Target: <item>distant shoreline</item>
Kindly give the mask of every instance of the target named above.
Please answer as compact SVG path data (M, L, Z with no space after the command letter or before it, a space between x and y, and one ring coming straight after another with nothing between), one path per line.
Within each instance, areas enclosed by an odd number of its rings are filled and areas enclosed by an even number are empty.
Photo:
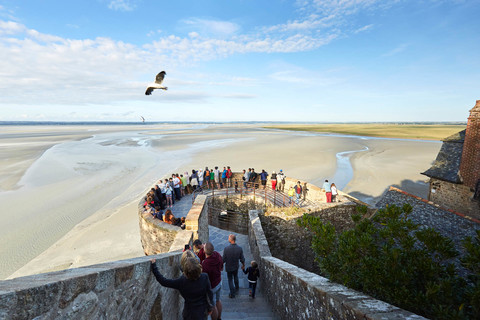
M339 126L380 125L424 125L429 126L433 125L448 126L466 126L466 122L457 121L433 122L420 121L416 122L354 122L348 123L326 122L320 122L276 121L144 121L128 121L124 122L120 121L0 121L0 126L38 126L42 125L55 126L63 126L68 125L72 126L93 125L147 125L170 124L269 124L277 126Z
M465 129L467 125L459 124L387 124L372 123L368 124L324 124L320 125L304 124L296 124L276 126L264 126L264 128L269 129L323 133L330 133L346 135L373 137L390 138L439 141L449 136Z

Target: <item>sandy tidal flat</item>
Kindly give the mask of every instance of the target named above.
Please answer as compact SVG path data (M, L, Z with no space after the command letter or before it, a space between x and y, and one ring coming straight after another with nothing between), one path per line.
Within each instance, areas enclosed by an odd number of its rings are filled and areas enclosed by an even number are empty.
M236 172L253 166L258 173L263 169L270 173L282 169L289 176L321 186L324 179L336 179L337 185L345 185L343 190L372 203L391 185L405 187L412 192L426 193L425 177L419 174L431 165L441 145L437 142L428 141L376 139L263 129L258 125L148 125L144 126L105 126L101 128L37 128L23 131L21 141L17 137L19 132L12 129L0 135L0 153L10 159L9 168L17 166L16 170L0 169L3 184L0 194L0 278L14 277L143 255L138 230L137 203L154 182L170 173L217 166L222 167L228 165ZM38 143L33 152L24 145ZM336 157L342 153L344 158L343 165Z

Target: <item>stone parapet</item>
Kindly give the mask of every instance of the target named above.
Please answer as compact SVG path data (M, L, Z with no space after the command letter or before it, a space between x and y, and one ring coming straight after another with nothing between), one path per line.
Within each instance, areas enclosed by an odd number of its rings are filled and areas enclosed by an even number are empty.
M183 300L176 290L172 290L161 286L156 280L150 270L150 256L106 263L85 267L23 277L4 281L0 281L0 319L149 319L155 319L155 314L162 315L164 319L181 319L181 311L183 307ZM155 256L159 270L165 276L169 278L177 278L180 274L179 263L182 252L174 252Z
M208 241L208 215L207 196L203 195L198 195L193 204L186 217L185 226L186 224L186 230L193 232L194 239L200 239L204 243Z
M248 213L250 218L249 229L249 242L253 256L258 261L261 275L261 288L264 292L276 315L283 319L336 319L340 320L363 319L426 319L422 317L338 284L318 275L271 256L266 238L261 225L257 211L252 210Z
M174 241L178 233L182 231L180 227L168 224L158 219L153 218L153 216L144 212L143 201L140 201L138 208L140 234L142 246L146 255L153 255L168 252Z
M206 201L207 197L203 195L198 195L187 215L185 221L186 228L183 230L177 226L171 225L153 217L149 214L144 212L143 201L139 201L138 209L140 232L142 246L146 255L151 255L183 249L185 244L192 244L194 239L199 239L203 242L208 242L208 207Z

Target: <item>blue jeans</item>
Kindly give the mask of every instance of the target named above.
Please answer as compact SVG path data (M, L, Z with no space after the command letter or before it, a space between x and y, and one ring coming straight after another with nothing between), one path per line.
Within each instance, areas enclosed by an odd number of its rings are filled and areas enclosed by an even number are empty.
M234 271L227 271L228 283L230 291L230 295L234 296L237 289L238 291L239 289L239 284L238 273L238 269ZM234 285L235 283L235 287Z
M254 298L255 296L256 287L257 283L255 282L256 283L249 282L249 288L251 292L251 297Z

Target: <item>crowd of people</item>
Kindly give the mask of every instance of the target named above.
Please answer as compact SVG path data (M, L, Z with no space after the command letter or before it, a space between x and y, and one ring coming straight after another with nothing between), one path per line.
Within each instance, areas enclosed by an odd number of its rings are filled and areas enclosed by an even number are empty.
M236 235L230 234L228 238L229 245L224 249L223 255L214 250L214 245L208 241L205 245L198 239L193 242L193 249L187 244L182 255L180 263L180 267L183 273L178 279L167 279L159 272L155 259L151 259L151 268L154 275L157 280L162 286L177 289L185 300L183 315L183 319L204 320L210 315L212 320L217 320L221 319L222 312L221 293L222 282L221 273L225 270L228 279L229 289L229 298L233 299L240 290L238 276L239 264L244 273L248 274L249 290L249 295L253 300L255 297L256 286L260 273L258 263L252 260L249 267L245 269L245 260L242 248L236 244Z
M161 180L146 194L144 206L145 211L149 212L153 217L184 228L185 218L176 218L173 214L171 209L176 201L178 201L184 196L193 192L198 188L207 189L218 189L235 187L235 191L238 192L238 184L240 179L233 180L234 173L229 166L224 167L221 171L217 165L212 170L207 167L198 170L192 169L190 175L187 171L182 174L175 173L168 179ZM286 176L282 169L277 173L274 170L270 176L264 169L258 174L253 167L252 168L244 169L241 178L245 189L262 187L266 189L269 175L272 190L284 192L286 183ZM306 181L303 185L298 181L296 185L290 187L287 193L291 205L298 205L302 199L306 200L308 189ZM326 203L335 202L338 195L338 191L334 183L330 184L327 179L322 186L326 193Z

